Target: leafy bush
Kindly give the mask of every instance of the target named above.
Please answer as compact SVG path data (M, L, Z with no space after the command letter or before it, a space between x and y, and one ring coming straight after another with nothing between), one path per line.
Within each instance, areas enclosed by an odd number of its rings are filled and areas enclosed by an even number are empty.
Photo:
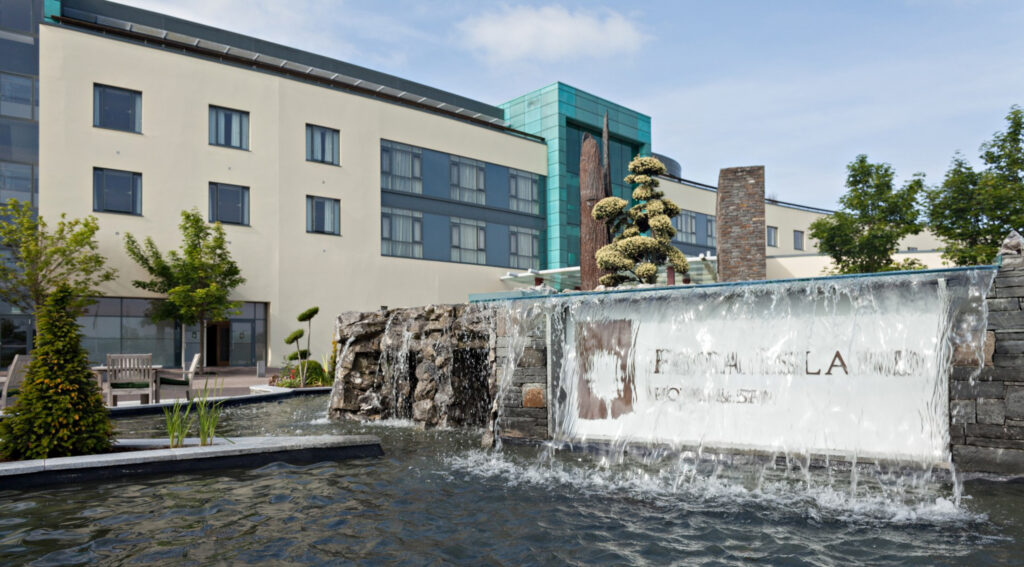
M74 311L77 299L67 285L60 285L37 311L38 332L33 356L18 400L9 410L9 416L0 423L0 459L35 459L100 453L110 451L113 433L112 427L97 384L89 367L86 353L81 346L81 334Z
M318 361L310 360L306 360L300 363L304 368L306 374L305 383L305 387L328 386L332 385L333 381L325 371L323 367ZM303 387L301 373L303 369L298 366L293 366L289 365L282 368L282 375L272 384L281 387L294 388Z

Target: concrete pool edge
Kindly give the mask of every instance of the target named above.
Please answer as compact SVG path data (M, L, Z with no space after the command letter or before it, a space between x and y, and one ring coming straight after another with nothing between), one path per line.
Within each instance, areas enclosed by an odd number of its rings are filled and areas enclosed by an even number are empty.
M199 446L197 438L187 439L185 448L167 449L167 439L125 439L116 441L114 446L125 450L104 454L0 463L0 486L4 489L17 489L57 483L109 480L138 475L187 473L228 468L253 468L276 462L285 462L291 464L308 464L325 461L378 457L384 454L378 437L370 435L321 435L294 437L259 437L217 438L213 445Z

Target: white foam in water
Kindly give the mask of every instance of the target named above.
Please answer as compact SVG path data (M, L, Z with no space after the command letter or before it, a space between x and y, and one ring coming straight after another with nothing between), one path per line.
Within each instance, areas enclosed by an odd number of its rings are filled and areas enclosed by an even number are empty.
M637 462L634 466L596 466L585 458L562 455L560 459L520 462L499 451L474 450L445 460L452 471L486 479L498 480L511 487L524 485L542 487L566 494L584 494L603 498L656 499L665 504L683 506L698 511L712 512L761 506L778 513L793 514L811 519L850 522L878 522L890 524L958 524L986 521L985 515L971 513L940 492L941 487L934 485L919 493L889 493L878 490L859 490L856 495L824 478L812 478L817 484L810 485L793 478L750 484L720 469L706 475L686 466L667 466L651 469Z
M762 505L837 520L927 524L983 520L960 506L960 489L949 451L948 375L954 347L971 346L982 362L981 341L985 327L985 295L994 271L960 269L858 278L833 278L706 288L702 287L609 294L572 294L508 302L497 308L508 323L511 362L499 371L499 399L504 399L529 328L535 341L540 319L561 341L561 365L556 363L551 428L555 440L578 446L597 441L610 450L611 459L577 459L543 452L536 462L522 463L501 452L474 452L450 459L452 469L509 483L567 487L578 491L673 499L688 504L719 502ZM736 451L785 457L790 468L716 461L708 467L706 453ZM675 462L622 459L626 446L662 447L697 458ZM847 464L811 472L809 454Z

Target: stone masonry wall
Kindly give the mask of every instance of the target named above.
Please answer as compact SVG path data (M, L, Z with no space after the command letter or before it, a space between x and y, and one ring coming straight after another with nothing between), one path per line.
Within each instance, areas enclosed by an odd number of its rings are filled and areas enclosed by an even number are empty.
M498 316L495 324L494 359L494 372L492 396L496 401L493 407L488 432L496 432L501 438L542 440L550 438L548 426L548 380L546 340L546 323L543 317L527 322L525 337L515 339L510 331L514 324L509 318ZM493 443L493 437L485 436L484 445ZM522 350L517 359L517 341L521 341ZM507 367L512 363L516 365L507 379L505 373L511 371ZM497 402L499 394L502 406L499 413Z
M970 356L956 356L950 382L950 440L954 463L960 471L1024 475L1024 309L1024 263L1021 256L1006 256L988 295L988 327L985 336L985 365L976 377L977 361Z
M329 406L330 417L369 420L385 418L407 418L425 427L450 426L486 427L485 444L494 443L494 432L503 438L548 439L547 362L544 317L538 317L528 322L522 339L512 336L518 326L500 307L461 305L434 305L369 312L347 312L337 318L334 337L337 360L335 382ZM517 365L505 379L506 366L513 362ZM501 395L501 408L496 402Z
M764 166L748 166L721 169L718 184L716 211L716 229L718 269L718 282L761 280L766 279L765 240L766 236L764 195L765 191Z

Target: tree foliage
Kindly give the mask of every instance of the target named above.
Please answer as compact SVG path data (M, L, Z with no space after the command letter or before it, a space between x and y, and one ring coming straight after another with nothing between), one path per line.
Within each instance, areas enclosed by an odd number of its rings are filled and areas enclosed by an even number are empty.
M81 332L77 322L78 311L76 295L72 286L61 283L37 310L38 332L33 357L18 399L0 423L0 459L36 459L99 453L108 451L111 445L112 427L97 384L89 367L87 355L81 344Z
M927 215L931 230L945 243L943 256L958 265L986 264L993 261L1002 241L1011 230L1024 228L1024 110L1014 105L1006 117L1007 127L1005 131L995 133L992 140L981 145L981 157L986 166L983 171L975 171L961 154L956 154L942 184L926 192Z
M681 274L688 272L688 264L684 255L670 243L676 231L671 223L671 218L679 214L681 210L658 189L659 182L654 176L666 173L665 166L654 157L635 157L629 165L630 174L623 179L628 183L637 185L632 194L634 205L628 208L626 200L616 197L606 197L595 205L592 214L595 219L604 222L614 237L611 243L599 249L595 255L598 267L611 273L601 276L600 280L603 285L614 286L630 281L645 283L656 283L658 266L669 264Z
M44 219L36 216L30 203L11 199L0 207L0 245L10 250L10 261L0 262L0 299L29 313L44 303L47 296L62 284L66 284L72 297L71 308L78 312L91 302L91 297L102 295L96 288L101 284L113 280L118 271L106 267L106 259L99 252L95 236L99 228L95 216L69 220L62 214L54 230L50 231Z
M810 224L810 235L818 241L818 250L832 257L837 272L842 274L876 272L922 268L922 264L915 259L897 263L892 256L898 249L898 243L904 237L921 231L917 206L918 195L924 190L923 174L917 174L897 190L894 186L895 171L888 163L870 163L867 156L862 154L848 164L847 191L840 199L841 209L832 215L818 219Z
M133 280L133 285L141 289L166 296L166 301L154 303L150 316L155 321L176 320L184 326L198 324L205 336L205 322L226 319L237 311L241 303L230 299L231 292L246 281L228 249L224 229L219 222L211 225L205 222L197 209L181 212L182 219L179 225L182 236L181 250L171 250L165 256L149 236L141 245L131 233L124 235L127 254L149 274L150 280ZM182 366L185 367L185 354L182 348Z

